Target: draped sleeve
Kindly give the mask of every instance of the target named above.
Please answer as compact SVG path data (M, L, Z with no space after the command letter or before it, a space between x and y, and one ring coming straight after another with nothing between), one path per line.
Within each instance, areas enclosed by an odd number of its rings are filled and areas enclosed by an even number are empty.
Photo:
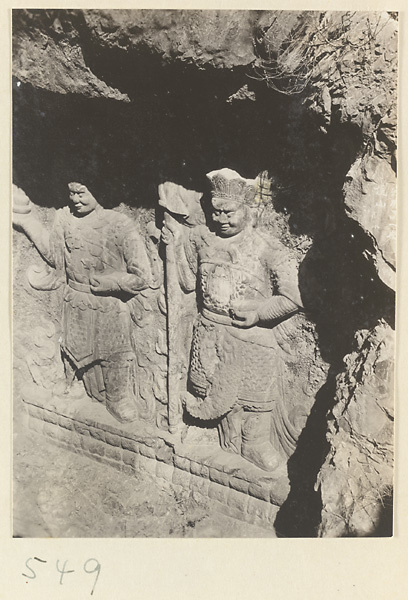
M124 261L126 265L126 273L122 273L118 279L118 283L121 290L133 295L147 288L152 282L152 275L149 261L146 250L146 247L140 234L137 230L133 222L127 217L123 217L120 221L120 225L122 241L122 249Z

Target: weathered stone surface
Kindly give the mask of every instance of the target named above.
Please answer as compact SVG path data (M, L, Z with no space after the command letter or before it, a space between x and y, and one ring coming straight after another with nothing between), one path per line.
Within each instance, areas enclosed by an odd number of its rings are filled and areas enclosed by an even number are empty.
M236 453L264 471L273 472L281 462L279 435L285 436L287 413L284 400L284 346L295 338L291 317L303 309L298 283L297 261L285 246L258 229L259 214L271 198L270 181L261 173L256 180L243 178L235 170L224 168L206 173L211 185L211 220L207 226L191 217L200 195L190 200L187 190L168 182L159 186L159 203L165 210L162 239L166 246L166 294L168 311L169 367L169 415L170 431L181 421L182 403L188 414L200 422L222 419L218 425L221 446L224 450ZM186 335L179 327L179 307L185 304L183 296L196 291L198 286L197 307L199 315L194 319L193 335ZM178 370L170 366L178 360L179 348L191 346L187 381L178 386ZM210 469L210 479L228 485L228 475ZM305 421L296 422L293 418L291 429L293 444ZM273 444L271 430L273 426L277 434ZM181 216L187 228L180 226ZM182 364L181 369L187 371L187 364Z
M132 319L138 321L132 299L142 291L154 286L146 250L133 221L125 216L103 208L88 188L79 182L80 176L67 184L72 207L66 206L57 212L50 231L33 214L30 201L22 190L14 186L13 197L13 225L25 233L44 259L43 270L28 271L28 278L32 287L41 290L54 290L63 285L65 289L62 307L60 345L66 381L58 390L58 381L54 381L53 394L66 394L75 378L82 380L87 394L94 400L104 402L109 412L122 423L131 422L137 418L148 421L155 420L155 403L135 392L138 375L137 360L131 327ZM57 362L53 341L49 339L49 358ZM140 399L136 409L136 398ZM41 382L34 381L42 388Z
M248 490L249 495L250 495L261 500L268 502L270 501L270 491L265 485L264 487L256 484L250 484Z
M247 481L240 479L236 477L230 477L229 484L233 489L248 495L249 485L251 485Z
M188 10L184 11L170 10L122 10L118 11L106 10L87 10L82 13L92 41L104 48L116 48L122 51L132 51L133 49L146 48L167 60L175 58L194 63L198 66L210 65L220 68L231 68L251 63L254 59L252 44L252 30L258 18L257 11L233 11L229 10L213 11Z
M172 483L176 484L188 489L190 484L190 474L185 471L178 469L174 469L172 477Z
M174 465L178 468L185 471L190 472L190 460L186 458L175 455L174 458Z
M321 27L311 31L314 41L321 41L313 50L313 61L310 56L311 65L315 64L311 76L312 86L315 90L315 97L313 101L308 97L310 108L327 119L327 124L333 124L338 119L342 122L350 122L361 128L365 141L369 140L381 119L386 117L396 105L398 33L398 24L394 16L386 12L356 12L352 13L326 12L323 17Z
M121 462L122 458L122 450L119 448L115 446L107 445L106 447L105 454L108 458L114 461ZM88 448L88 445L86 441L85 443Z
M154 459L156 458L155 451L150 447L142 443L141 445L140 443L140 447L139 451L142 456Z
M125 437L122 437L121 442L122 448L127 451L130 451L134 453L139 453L140 449L140 447L138 443L133 440L130 439Z
M249 499L247 494L241 493L231 489L228 495L227 502L228 506L232 508L238 510L236 511L244 515L247 511L247 507Z
M163 444L156 452L156 454L157 460L170 465L173 461L173 449L167 444Z
M227 506L227 501L230 490L226 487L215 482L210 482L208 490L208 494L209 498L216 500L222 504Z
M73 24L69 18L61 23L55 11L22 11L16 10L14 14L14 25L13 74L22 81L29 81L32 85L62 94L77 93L90 97L105 97L128 102L128 96L111 87L97 77L88 66L78 39L79 35L75 27L78 21L77 17L73 14ZM30 28L31 33L27 34L26 26Z
M48 437L53 443L73 452L86 456L99 463L111 466L129 476L136 476L142 470L161 480L164 487L171 485L179 494L184 495L190 490L198 493L202 497L215 501L215 506L222 505L222 512L238 519L255 522L267 527L272 524L271 515L276 516L277 507L273 506L274 498L282 492L282 482L267 476L257 478L258 469L247 464L241 458L242 468L241 474L245 472L244 468L249 466L248 481L242 480L212 465L211 460L206 457L204 461L209 461L208 465L195 461L190 461L173 453L173 460L169 465L153 454L153 447L143 444L143 436L140 431L133 433L140 441L135 445L130 444L131 440L124 435L105 430L114 428L102 422L108 415L101 409L100 414L102 418L98 425L76 420L79 416L77 408L73 406L73 417L64 417L63 425L55 425L43 420L47 413L58 415L57 409L48 410L41 406L36 406L36 416L29 415L29 425L31 429ZM251 494L273 509L268 508L261 510L257 504L253 505L253 511L247 514L248 499ZM150 444L154 441L157 446L166 447L171 452L171 435L166 442L160 436L155 440L150 437L146 438ZM26 407L30 409L29 395L26 389ZM37 402L41 405L41 399L37 393ZM157 430L158 435L164 434Z
M41 420L35 418L31 418L29 421L29 428L38 433L43 433L44 429L44 422ZM70 434L68 437L68 441L71 441L71 437Z
M248 65L255 59L252 43L252 33L258 18L257 11L230 11L120 10L50 11L14 10L14 75L21 80L57 93L76 93L91 97L104 97L126 102L130 100L127 94L109 85L98 76L93 54L97 49L101 52L111 51L123 56L134 53L146 52L158 55L163 61L180 60L194 64L200 67L209 66L226 69Z
M192 474L207 478L209 477L209 467L205 465L203 465L195 461L191 461L190 463L191 467L191 472Z
M336 83L328 82L328 88L333 110L340 122L354 123L361 131L365 145L362 154L352 166L346 177L346 181L343 188L346 211L349 216L356 220L373 241L374 251L367 254L367 258L374 263L380 279L391 288L395 290L396 212L396 134L398 23L390 14L385 12L366 15L356 12L350 22L350 29L348 34L349 46L341 58L339 78ZM332 12L329 18L338 19ZM356 44L357 50L352 51Z
M58 424L62 427L68 430L72 430L74 429L74 425L72 420L65 417L61 415L59 415L58 420ZM90 431L91 435L97 439L104 441L104 435L102 431L96 430L92 427Z
M200 477L196 476L192 476L191 480L190 481L190 486L194 493L194 491L195 491L204 497L208 497L208 492L210 485L211 481L210 483L209 479L204 479Z
M275 514L275 509L269 504L253 497L249 496L247 508L247 512L253 522L257 523L262 522L267 522L270 517Z
M142 469L148 473L154 476L156 472L156 462L145 456L141 454L139 459L139 463Z
M276 20L270 30L261 37L259 72L271 87L282 85L268 69L271 65L268 52L277 52L278 58L274 69L288 75L293 72L307 109L313 113L323 132L342 124L352 125L361 132L362 145L357 158L347 175L343 190L346 211L373 240L374 250L366 255L374 264L381 280L395 290L395 275L396 175L395 171L398 39L398 24L394 15L387 12L370 13L362 12L344 13L331 11L324 13L293 13L292 21ZM295 58L303 56L302 67L290 61L291 52ZM289 45L289 50L282 52L283 42ZM276 67L281 56L280 69Z
M382 281L392 289L396 288L395 272L396 268L396 175L387 159L374 153L356 161L346 176L346 182L344 186L345 204L348 215L357 221L372 239L374 251L366 250L366 257L373 262ZM377 134L372 134L377 138Z
M105 449L104 444L99 442L95 440L89 439L88 441L87 439L85 445L87 450L92 454L96 454L100 456L104 456L105 454ZM125 457L122 457L125 462Z
M209 473L209 477L211 481L221 484L227 487L228 487L229 483L229 476L225 473L221 472L214 468L210 468Z
M392 330L383 322L372 330L359 334L358 349L345 358L346 372L338 376L337 401L330 416L328 439L330 443L330 450L317 478L323 504L320 535L328 537L365 535L369 536L382 535L389 527L392 510L393 466L393 424L394 420L393 397L393 386L394 338Z
M59 428L58 435L58 439L68 445L74 445L76 441L71 429L63 428Z
M157 462L156 469L156 475L161 478L165 479L166 481L171 482L172 480L173 472L174 468L172 465L161 462Z

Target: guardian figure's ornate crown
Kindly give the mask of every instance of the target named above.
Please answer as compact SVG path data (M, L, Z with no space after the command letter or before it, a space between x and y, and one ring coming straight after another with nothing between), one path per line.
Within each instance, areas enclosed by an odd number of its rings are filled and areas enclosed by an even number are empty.
M224 169L211 171L207 176L211 183L212 187L212 198L219 198L230 199L250 206L256 204L256 180L243 178L235 171L228 168L222 168Z

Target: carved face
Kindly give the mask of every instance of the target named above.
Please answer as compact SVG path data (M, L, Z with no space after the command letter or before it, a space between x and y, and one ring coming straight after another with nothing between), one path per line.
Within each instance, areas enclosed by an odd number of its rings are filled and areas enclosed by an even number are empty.
M222 237L231 237L242 231L247 224L249 215L246 206L239 202L230 199L220 198L212 198L212 220L216 227L216 234Z
M87 187L82 184L76 182L68 183L69 195L70 199L73 205L74 213L78 216L83 216L93 212L98 205L98 202L87 188Z

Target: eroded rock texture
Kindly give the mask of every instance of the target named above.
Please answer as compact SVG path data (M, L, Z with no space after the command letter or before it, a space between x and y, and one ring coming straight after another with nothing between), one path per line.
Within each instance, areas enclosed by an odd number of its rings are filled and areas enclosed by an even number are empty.
M346 370L337 377L336 403L332 409L328 437L331 446L317 482L321 486L323 507L320 535L329 536L380 535L386 533L392 519L393 459L393 424L394 420L393 397L393 332L385 322L380 322L372 331L360 331L356 339L357 349L345 358Z
M397 17L395 13L248 11L15 10L14 15L14 180L31 197L45 223L52 221L54 210L65 203L65 185L78 171L94 178L100 200L133 216L151 249L159 283L163 275L156 228L161 226L162 215L157 206L157 186L168 180L208 195L204 173L227 165L249 179L266 168L272 180L273 206L265 210L261 225L288 246L300 262L299 285L306 311L287 350L287 430L290 434L285 440L291 490L278 515L275 526L280 535L390 535L383 509L389 502L392 479L392 386L387 378L392 369L395 258ZM16 237L15 288L16 352L35 325L40 301L49 320L58 328L57 298L43 299L26 285L24 272L35 256L27 241ZM158 291L154 300L147 298L146 336L140 336L141 351L150 339L161 357L159 372L148 381L159 403L165 404L164 373L166 339L147 335L164 322L164 300ZM140 366L151 374L148 363Z

